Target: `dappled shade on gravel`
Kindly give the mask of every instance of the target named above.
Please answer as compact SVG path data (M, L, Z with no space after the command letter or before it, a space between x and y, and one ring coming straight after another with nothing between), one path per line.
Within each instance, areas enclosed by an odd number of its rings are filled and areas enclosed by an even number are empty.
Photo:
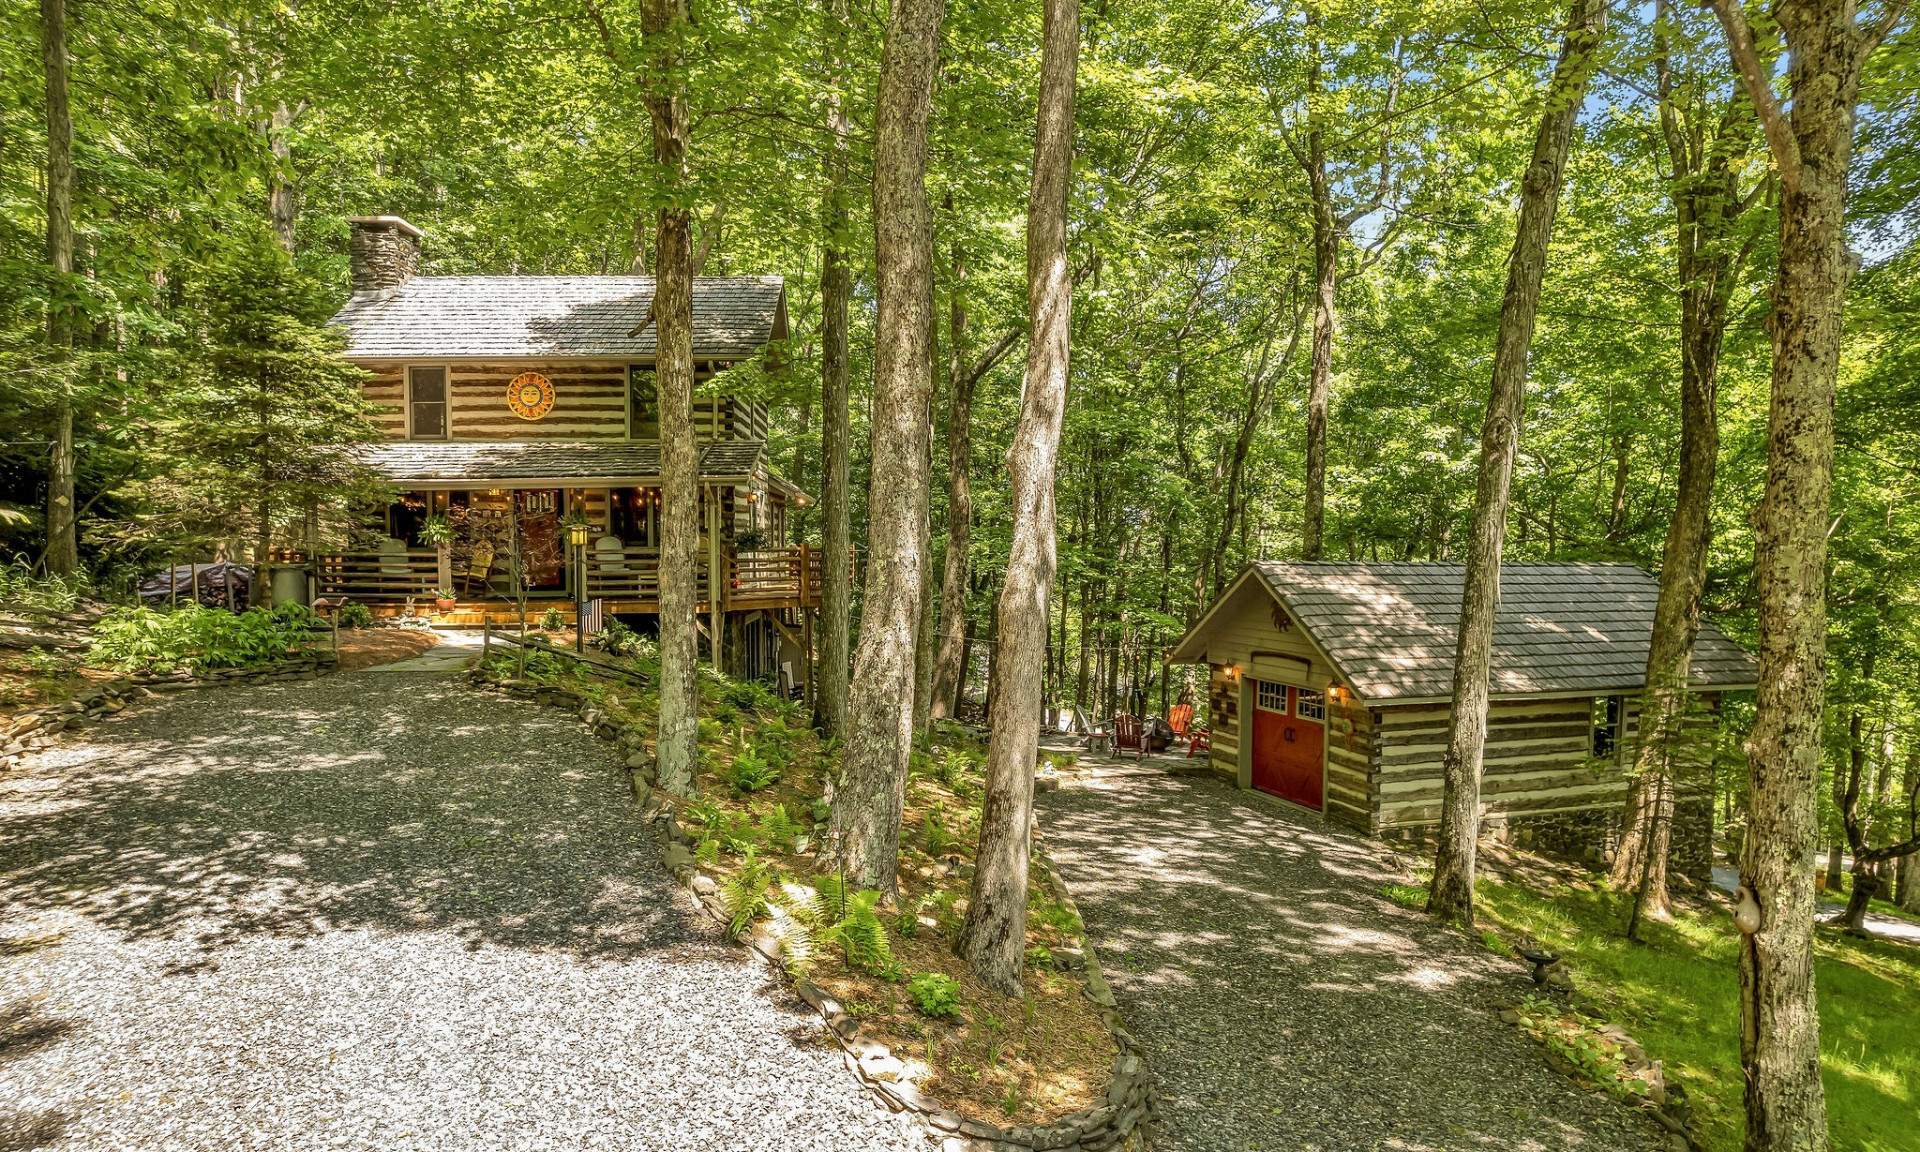
M1165 1113L1152 1138L1158 1152L1279 1149L1321 1152L1463 1149L1635 1152L1665 1147L1660 1129L1602 1094L1580 1090L1545 1066L1541 1050L1494 1015L1530 990L1524 967L1381 897L1379 887L1395 878L1382 861L1385 845L1327 829L1318 819L1242 793L1217 780L1135 776L1101 787L1044 793L1039 800L1046 840L1075 894L1130 1027L1145 1047Z
M0 1036L0 1146L296 1149L646 1148L847 1149L924 1147L858 1087L805 1008L692 916L685 894L672 886L608 750L568 715L476 693L447 675L356 672L300 683L204 691L162 701L43 754L0 785L0 1008L15 1013Z

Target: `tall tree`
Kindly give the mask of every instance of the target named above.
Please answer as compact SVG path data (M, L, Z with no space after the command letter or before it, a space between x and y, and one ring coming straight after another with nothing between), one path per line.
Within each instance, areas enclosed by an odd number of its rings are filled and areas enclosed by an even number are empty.
M965 646L967 590L973 509L970 472L973 381L964 377L968 347L968 316L965 290L967 267L964 249L956 239L951 250L948 336L949 394L947 417L948 481L945 550L937 627L938 633L930 715L945 718L956 714L965 676L962 659ZM950 211L953 204L949 195L945 207Z
M1711 0L1762 128L1779 179L1778 262L1768 325L1773 354L1765 495L1754 516L1760 665L1755 724L1748 742L1749 825L1741 860L1741 893L1759 912L1745 931L1739 960L1748 1152L1824 1149L1828 1143L1813 972L1812 930L1816 901L1811 860L1818 832L1816 792L1821 756L1825 685L1827 549L1833 473L1834 415L1845 290L1854 266L1843 230L1855 111L1865 60L1900 17L1903 4L1890 0L1871 29L1860 27L1852 0L1782 0L1770 11L1787 48L1790 110L1782 108L1744 12L1731 0Z
M1056 567L1055 472L1069 382L1072 285L1067 256L1067 226L1072 178L1074 102L1080 36L1078 0L1044 0L1042 57L1035 145L1027 219L1027 264L1030 335L1020 419L1007 458L1013 526L1008 565L998 615L999 682L991 711L985 795L968 913L956 946L984 985L1006 995L1019 996L1025 949L1034 774L1049 623L1049 600Z
M1328 94L1325 90L1325 50L1318 13L1310 9L1306 18L1309 60L1306 87L1306 128L1303 142L1289 132L1285 141L1305 174L1313 227L1314 267L1313 314L1306 429L1305 492L1300 554L1308 561L1322 558L1325 512L1325 473L1333 343L1335 333L1342 243L1356 223L1385 204L1392 181L1391 146L1400 80L1398 58L1388 78L1384 106L1374 128L1355 132L1365 138L1378 132L1378 164L1372 191L1342 211L1337 207L1328 154ZM1388 243L1398 227L1398 218L1383 229L1374 247L1376 252Z
M1671 44L1677 30L1670 0L1661 0L1655 11L1654 58L1660 132L1668 154L1671 201L1676 221L1676 270L1679 284L1681 432L1676 500L1663 550L1658 593L1627 818L1611 877L1615 887L1636 892L1632 922L1667 915L1667 861L1675 799L1675 771L1684 752L1692 649L1698 633L1711 535L1711 503L1719 449L1717 384L1729 303L1753 237L1741 235L1754 198L1741 189L1739 175L1754 135L1750 105L1736 94L1714 109L1699 96L1705 85L1691 83L1676 94ZM1756 196L1764 182L1753 182Z
M827 737L840 736L845 724L848 693L851 572L848 561L851 551L850 426L848 329L853 277L848 251L851 222L848 152L851 130L845 99L848 12L846 0L821 0L830 86L825 119L830 138L824 157L826 188L823 198L821 293L822 454L823 556L818 678L815 699L815 724Z
M933 387L932 336L931 212L925 186L928 128L943 0L891 0L875 113L873 191L877 302L868 527L868 561L860 631L848 701L842 786L835 797L840 859L849 879L862 888L895 895L899 832L913 721L915 658L928 532L928 413Z
M1491 649L1512 473L1523 413L1528 361L1549 248L1574 127L1587 85L1597 67L1608 15L1605 0L1576 0L1545 99L1545 106L1522 183L1516 235L1510 257L1482 435L1476 493L1458 629L1447 748L1443 760L1443 794L1439 844L1428 909L1436 917L1471 930L1473 924L1474 877L1480 822L1480 784L1486 734Z
M649 117L660 200L655 229L655 290L650 313L656 332L655 382L657 387L662 486L659 621L661 672L657 756L660 786L668 792L689 797L695 789L698 720L696 572L700 530L699 451L693 423L692 290L694 263L691 207L686 203L689 131L683 44L689 16L687 0L641 0L641 23L648 56L643 101ZM712 638L717 654L721 638Z
M75 501L74 392L72 382L74 240L72 210L74 175L72 159L73 133L69 96L67 30L65 0L41 0L41 34L45 84L47 148L46 165L46 254L50 272L47 336L53 370L63 378L56 382L53 409L50 415L52 437L47 482L45 566L49 572L72 577L79 568Z

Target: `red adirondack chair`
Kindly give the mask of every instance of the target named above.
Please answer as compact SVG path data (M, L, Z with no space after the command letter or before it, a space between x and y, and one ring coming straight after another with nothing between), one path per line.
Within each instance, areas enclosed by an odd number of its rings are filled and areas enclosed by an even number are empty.
M1180 704L1173 707L1168 714L1168 722L1177 739L1187 739L1195 710L1194 704Z
M1126 750L1134 751L1137 759L1143 758L1145 749L1142 721L1140 717L1127 713L1119 713L1114 718L1113 748L1115 756Z

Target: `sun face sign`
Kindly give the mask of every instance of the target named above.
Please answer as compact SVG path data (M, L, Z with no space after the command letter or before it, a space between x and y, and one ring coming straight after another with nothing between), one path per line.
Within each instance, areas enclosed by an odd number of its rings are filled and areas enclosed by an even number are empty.
M510 410L518 417L524 420L533 421L541 419L551 411L554 401L554 386L548 378L536 372L525 372L513 378L507 386L507 403Z

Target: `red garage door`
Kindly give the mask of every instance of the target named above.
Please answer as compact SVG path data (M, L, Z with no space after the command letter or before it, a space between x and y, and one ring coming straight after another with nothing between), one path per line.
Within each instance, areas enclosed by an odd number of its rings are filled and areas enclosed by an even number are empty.
M1269 682L1255 681L1255 704L1252 727L1251 772L1252 787L1315 810L1322 809L1324 761L1324 694Z

